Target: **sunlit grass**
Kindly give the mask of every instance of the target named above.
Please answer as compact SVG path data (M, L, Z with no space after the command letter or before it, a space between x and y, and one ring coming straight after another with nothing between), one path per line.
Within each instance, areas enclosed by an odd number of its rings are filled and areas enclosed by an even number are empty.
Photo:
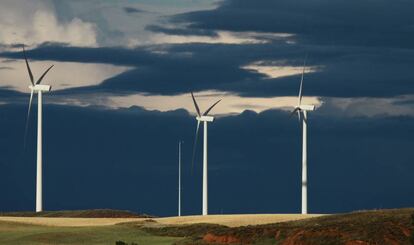
M0 224L0 244L31 244L35 245L54 244L89 244L93 245L98 244L115 244L115 242L120 240L129 243L133 242L138 244L153 245L169 245L181 239L172 237L151 235L133 226L127 225L118 225L94 227L56 227L22 224L11 222L2 222Z

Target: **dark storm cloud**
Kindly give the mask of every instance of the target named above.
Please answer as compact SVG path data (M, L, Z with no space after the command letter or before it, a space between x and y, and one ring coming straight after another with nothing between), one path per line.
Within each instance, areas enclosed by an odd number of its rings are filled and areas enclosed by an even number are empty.
M215 44L187 43L171 45L152 45L131 49L117 47L107 48L85 48L71 47L54 44L45 44L28 52L30 59L101 63L130 66L134 69L108 79L97 86L70 89L60 93L84 93L102 91L116 93L130 93L141 92L168 95L213 89L231 92L244 96L257 96L262 97L296 95L300 76L270 78L253 70L248 70L241 68L256 61L271 66L301 66L304 55L308 54L308 65L318 67L317 71L305 76L305 94L311 96L334 97L391 97L414 93L414 75L411 71L414 64L414 18L411 13L414 3L410 1L399 0L391 4L386 1L365 1L352 2L340 0L330 1L323 0L305 1L266 1L228 0L222 1L216 9L185 13L171 17L171 21L186 25L183 27L165 27L158 25L147 25L147 30L173 35L190 35L215 36L219 30L291 33L295 36L284 39L269 39L268 43L250 44ZM23 58L21 53L7 52L0 55L9 58Z
M414 66L414 51L399 49L384 49L373 47L349 47L341 46L327 47L303 45L291 45L281 41L267 44L202 44L198 43L171 45L148 46L132 49L114 47L110 48L84 48L53 45L44 45L27 52L30 59L80 62L85 63L100 63L129 66L133 69L111 78L96 86L71 89L58 93L82 93L102 91L117 93L127 93L142 92L167 95L212 89L238 93L243 96L259 96L263 97L293 95L297 94L299 75L272 79L253 70L248 70L241 68L255 61L262 61L267 65L292 66L301 66L304 54L308 53L308 65L319 67L318 71L305 75L305 94L311 96L344 97L389 97L414 93L414 87L412 83L414 76L410 68ZM17 59L23 57L21 52L8 52L0 54L3 57Z
M135 66L155 63L159 60L159 55L150 52L148 49L144 48L129 49L117 47L99 48L86 48L74 47L45 43L37 48L30 50L26 50L26 53L29 59L38 60L51 60L69 62L98 63L121 65L135 65ZM20 59L24 59L23 53L20 51L15 52L5 52L0 54L1 57ZM167 57L163 59L169 59Z
M22 47L24 44L17 43L13 44L6 44L0 43L0 49L4 49L17 48L22 48Z
M298 41L309 43L331 45L389 46L401 48L413 48L414 42L414 19L412 15L412 9L414 9L414 2L407 0L388 1L384 0L374 1L367 0L357 1L336 0L332 1L322 0L297 0L293 1L289 0L274 1L260 0L255 1L243 0L225 0L216 9L191 12L173 16L172 21L188 23L191 28L212 30L250 31L288 33L292 33L298 36Z
M408 99L410 100L400 101L394 102L395 105L414 105L414 100L412 99Z
M141 9L133 7L123 7L123 11L129 14L145 13L148 13L148 11Z
M402 44L397 47L395 42L388 48L384 49L376 44L398 38L402 43L411 40L413 18L408 17L405 10L399 11L397 17L394 10L400 10L403 6L408 7L413 3L400 1L384 9L384 1L350 3L343 1L300 1L293 3L289 1L270 2L266 1L237 1L231 0L222 2L217 9L193 12L172 17L173 21L185 22L186 28L174 28L151 25L147 26L147 30L176 35L194 35L215 36L218 30L243 31L287 32L295 34L295 43L287 44L282 40L272 40L265 44L211 44L189 43L174 45L153 45L132 49L116 47L108 48L87 48L71 47L64 44L46 43L33 50L28 50L28 55L31 59L113 64L133 67L132 70L108 79L98 86L86 87L66 90L58 93L85 93L103 91L111 93L127 93L142 92L166 95L213 89L237 93L243 96L258 96L262 97L297 94L299 76L270 79L264 75L240 67L259 61L268 65L279 65L300 66L306 52L309 56L308 65L321 67L316 73L306 75L305 94L314 96L343 97L389 97L414 93L412 83L414 76L410 71L414 64L414 52L403 48ZM22 59L22 52L7 52L0 55L7 58ZM363 44L372 37L368 35L384 35L371 45ZM126 7L125 11L133 12L142 10ZM349 40L357 42L349 45ZM362 17L365 21L358 24ZM398 33L390 33L391 29Z
M155 94L178 94L186 92L207 90L212 89L219 89L227 85L230 87L229 91L235 90L239 81L247 79L260 79L263 75L246 71L234 66L227 66L225 70L219 64L205 63L194 63L189 60L185 61L183 60L177 64L171 63L166 66L158 67L152 67L140 68L129 71L104 81L98 88L110 91L134 91L145 92ZM219 76L214 72L220 70ZM187 71L182 68L187 66Z
M137 107L119 110L44 105L44 196L46 210L105 208L126 209L158 215L174 215L176 210L177 178L177 140L184 140L183 163L183 214L199 214L201 207L201 143L198 148L194 174L191 174L191 158L195 119L183 110L167 112L147 111ZM411 149L414 130L414 119L408 117L339 119L312 113L309 118L309 209L315 213L330 213L361 209L410 206L414 200L414 191L410 188L414 183L412 178L414 153ZM268 111L258 114L247 111L240 115L220 118L209 126L209 188L211 213L289 213L298 212L300 208L300 171L301 134L297 120L284 112ZM35 174L35 110L30 129L27 152L21 152L26 111L26 106L4 105L0 107L0 146L2 150L0 180L0 189L5 197L0 204L0 210L29 210L34 208Z
M10 101L17 102L22 100L26 94L12 90L12 88L3 86L0 86L0 102ZM0 81L1 83L1 78Z
M12 70L15 68L5 66L4 67L0 67L0 70Z
M163 27L159 25L149 25L144 28L147 30L153 32L162 33L170 35L181 35L185 36L189 35L202 36L216 37L218 36L216 32L215 31L199 29L181 28L171 28Z

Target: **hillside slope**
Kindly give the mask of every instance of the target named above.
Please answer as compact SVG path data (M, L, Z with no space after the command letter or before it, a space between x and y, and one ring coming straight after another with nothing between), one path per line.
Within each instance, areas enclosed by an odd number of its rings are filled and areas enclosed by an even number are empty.
M380 210L355 212L347 214L332 215L324 216L302 220L272 224L252 226L236 227L232 228L223 226L217 226L206 225L203 229L202 225L198 225L167 227L155 229L149 228L145 229L153 234L175 236L182 236L186 234L189 238L176 244L264 244L291 245L386 245L409 245L412 231L413 231L412 219L413 209L395 209L393 210Z
M71 210L53 211L33 212L29 211L23 212L6 212L0 213L0 218L1 216L12 217L49 217L72 218L150 218L154 216L137 214L130 211L123 210L103 209L92 209L90 210Z

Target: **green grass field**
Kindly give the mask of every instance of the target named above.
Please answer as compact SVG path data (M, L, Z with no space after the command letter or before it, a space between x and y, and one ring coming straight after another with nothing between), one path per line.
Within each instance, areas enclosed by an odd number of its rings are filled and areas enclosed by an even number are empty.
M90 227L52 227L33 225L23 224L12 222L2 222L0 224L0 244L44 245L45 244L86 244L90 245L101 244L109 244L114 245L116 241L122 241L128 243L135 243L139 245L169 245L181 239L172 237L152 235L141 230L135 226L124 224L110 226Z

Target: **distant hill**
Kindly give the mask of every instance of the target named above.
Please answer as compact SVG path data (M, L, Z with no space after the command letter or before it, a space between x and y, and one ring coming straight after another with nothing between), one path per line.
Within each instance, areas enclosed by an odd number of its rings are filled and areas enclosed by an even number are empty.
M6 212L0 213L0 216L21 217L50 217L73 218L152 218L154 217L149 215L143 214L138 214L128 211L122 210L100 209L96 209L92 210L73 210L55 211L33 212L26 211L20 212Z
M263 245L267 244L288 245L403 245L410 245L413 231L413 221L412 216L414 212L413 208L401 209L365 211L354 212L346 214L329 215L301 220L271 224L252 226L246 226L230 228L225 226L208 224L199 224L184 226L173 226L160 228L146 228L145 230L153 234L168 236L188 237L185 241L180 242L179 244L193 245L198 244L252 244Z

